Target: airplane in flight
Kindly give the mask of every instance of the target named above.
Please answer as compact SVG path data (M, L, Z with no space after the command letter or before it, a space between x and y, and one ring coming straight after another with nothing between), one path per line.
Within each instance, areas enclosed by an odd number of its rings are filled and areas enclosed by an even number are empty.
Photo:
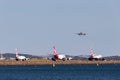
M57 51L54 45L53 47L53 54L54 54L52 58L53 61L59 60L63 60L63 61L67 60L66 56L61 54L61 55L57 53Z
M92 61L95 60L95 61L102 60L102 61L105 60L102 56L103 55L98 55L94 54L93 49L90 49L91 52L90 53L88 60Z
M87 33L79 32L81 33L76 33L77 35L82 36L82 35L85 36L86 34Z
M18 50L16 48L16 61L20 60L24 61L29 59L24 56L22 56L18 54Z

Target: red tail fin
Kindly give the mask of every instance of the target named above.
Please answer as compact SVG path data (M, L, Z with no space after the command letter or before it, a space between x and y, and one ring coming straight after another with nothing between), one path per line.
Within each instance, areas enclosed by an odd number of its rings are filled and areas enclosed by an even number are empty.
M54 56L57 60L59 58L56 50L55 46L53 46L54 50L53 49Z
M93 50L94 49L90 48L90 56L92 59L94 55Z
M54 51L53 49L54 56L55 55L57 55L57 52L55 46L53 46Z

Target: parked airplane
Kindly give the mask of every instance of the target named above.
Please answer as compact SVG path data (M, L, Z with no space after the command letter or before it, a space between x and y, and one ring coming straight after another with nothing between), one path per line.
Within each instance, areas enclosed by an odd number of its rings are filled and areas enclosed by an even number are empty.
M0 49L0 60L4 60L6 58L2 55L2 51Z
M65 61L67 59L65 55L58 55L57 51L56 50L55 46L53 47L54 51L53 49L53 55L54 53L52 60L55 61L58 59L61 60Z
M88 60L93 61L94 60L98 61L99 60L106 60L101 56L103 55L97 55L93 53L93 49L90 49L91 53L90 51L90 55L88 59Z
M20 60L25 61L23 60L27 60L29 59L24 56L22 56L18 55L18 50L16 48L16 61Z

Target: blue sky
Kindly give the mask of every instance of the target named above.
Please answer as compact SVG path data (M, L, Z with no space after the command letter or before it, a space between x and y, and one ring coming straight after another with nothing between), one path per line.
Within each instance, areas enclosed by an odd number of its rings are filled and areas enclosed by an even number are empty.
M0 0L0 49L3 53L10 52L15 53L15 49L17 48L18 49L20 53L24 53L36 55L45 55L52 54L53 49L51 47L56 46L58 53L63 53L73 55L85 55L90 53L90 52L89 48L93 48L96 53L104 56L113 55L120 55L120 22L119 24L120 18L120 1L118 0ZM84 32L88 34L85 36L79 36L74 33L78 33L79 32Z

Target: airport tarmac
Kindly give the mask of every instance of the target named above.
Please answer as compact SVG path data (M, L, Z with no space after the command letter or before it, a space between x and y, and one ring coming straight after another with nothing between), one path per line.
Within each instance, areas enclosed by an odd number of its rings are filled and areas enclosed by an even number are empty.
M59 64L120 64L120 60L116 60L102 61L95 61L81 60L67 60L65 61L59 60L55 61L49 60L44 59L46 60L42 59L31 59L29 60L23 61L9 60L0 60L0 65L46 65Z

